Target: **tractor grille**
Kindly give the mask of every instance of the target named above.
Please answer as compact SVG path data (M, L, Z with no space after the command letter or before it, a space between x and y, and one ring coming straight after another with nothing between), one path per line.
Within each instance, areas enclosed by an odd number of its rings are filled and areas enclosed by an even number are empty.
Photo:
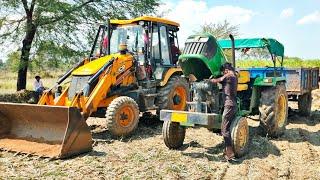
M203 55L209 59L213 57L216 53L217 49L217 45L214 40L210 40L207 42L190 42L185 44L185 47L183 51L183 54L199 54Z
M185 46L184 51L183 49L183 54L202 54L204 48L206 43L204 42L194 42L190 43L186 43Z

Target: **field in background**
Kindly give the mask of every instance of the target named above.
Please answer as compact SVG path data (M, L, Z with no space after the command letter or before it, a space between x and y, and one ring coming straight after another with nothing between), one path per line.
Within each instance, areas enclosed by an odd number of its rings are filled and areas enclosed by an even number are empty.
M284 61L284 67L290 67L294 68L303 67L320 67L320 59L310 60L302 60L298 58L285 58ZM236 62L236 66L239 67L245 67L243 68L250 67L260 67L273 66L273 64L271 60L239 60L237 61Z
M27 89L28 90L33 90L33 86L34 76L39 75L41 76L45 87L49 87L53 86L56 81L59 77L60 76L64 74L64 71L60 70L55 70L57 71L50 71L36 73L34 72L28 72ZM14 93L16 90L16 85L17 73L10 72L2 70L3 71L0 71L1 76L0 77L0 94L7 94ZM286 58L284 61L284 66L287 67L292 67L296 68L299 67L320 67L320 59L314 60L302 60L298 58ZM241 68L242 67L244 68L249 67L260 67L273 66L272 61L270 60L237 60L236 62L236 66Z
M0 71L1 76L0 77L0 94L10 94L16 92L17 74L17 73L10 72L6 71ZM33 90L33 86L34 78L36 75L40 75L42 78L43 83L45 87L50 87L54 85L57 80L59 76L63 75L64 72L56 71L58 72L41 72L37 74L28 72L27 83L27 90Z

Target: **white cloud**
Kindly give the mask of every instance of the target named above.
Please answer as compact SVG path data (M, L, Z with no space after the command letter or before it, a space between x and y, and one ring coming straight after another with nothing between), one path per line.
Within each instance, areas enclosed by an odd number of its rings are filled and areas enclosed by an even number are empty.
M181 44L185 42L186 38L190 35L200 30L200 26L209 23L217 23L222 22L226 20L233 24L237 25L249 23L255 14L252 10L247 9L236 6L227 5L223 6L218 6L208 7L208 4L203 0L181 0L177 2L171 1L165 1L164 4L159 8L163 11L167 11L165 10L172 9L168 13L164 13L164 17L168 19L173 20L181 24L179 35L179 40Z
M285 19L285 18L289 18L289 17L293 16L294 12L294 9L292 8L287 8L283 10L282 11L280 15L280 18Z
M318 11L316 11L312 13L303 17L297 21L298 26L299 25L310 24L316 23L320 23L320 12Z

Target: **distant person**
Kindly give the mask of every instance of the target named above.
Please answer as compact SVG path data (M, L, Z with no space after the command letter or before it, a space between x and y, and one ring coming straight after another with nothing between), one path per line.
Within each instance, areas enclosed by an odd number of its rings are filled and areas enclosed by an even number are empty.
M37 75L36 77L35 75L35 80L33 84L35 93L35 98L37 103L39 99L39 98L42 94L44 90L44 88L43 84L41 80L41 77Z

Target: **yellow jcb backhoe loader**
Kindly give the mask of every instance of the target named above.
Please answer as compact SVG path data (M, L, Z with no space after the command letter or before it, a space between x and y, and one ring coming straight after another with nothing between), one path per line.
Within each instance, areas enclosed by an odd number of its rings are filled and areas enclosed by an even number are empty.
M85 121L94 112L105 110L105 121L110 132L115 136L123 136L128 135L136 129L139 119L140 112L163 109L184 110L189 92L187 81L183 78L181 68L176 65L179 52L178 47L177 33L180 24L164 19L145 16L130 20L108 20L106 25L100 25L89 57L80 62L59 79L54 87L44 92L37 105L5 103L0 103L0 148L11 151L28 153L46 157L63 158L92 150L92 137L88 126ZM71 81L58 97L54 97L54 91L71 75Z

